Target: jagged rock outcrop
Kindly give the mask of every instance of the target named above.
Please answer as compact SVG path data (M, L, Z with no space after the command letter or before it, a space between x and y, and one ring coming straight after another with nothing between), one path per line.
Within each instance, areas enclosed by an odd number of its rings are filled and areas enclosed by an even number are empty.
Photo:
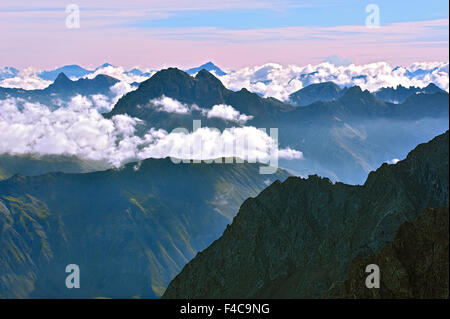
M221 237L205 250L197 255L170 284L163 298L240 298L259 297L282 298L325 298L329 290L337 283L346 279L350 269L351 261L357 257L366 257L376 252L393 240L400 225L407 221L415 220L420 212L427 208L448 206L449 192L448 180L449 166L449 135L448 131L425 144L419 145L402 161L394 165L383 164L377 171L371 173L363 186L352 186L339 183L333 184L327 179L311 176L307 179L291 177L284 182L275 182L258 196L245 201L233 221Z
M352 262L347 280L336 284L330 292L328 297L337 298L418 298L449 298L449 208L427 209L420 214L416 221L402 223L393 242L389 243L379 251L365 258L356 258ZM376 264L380 269L380 288L367 289L365 282L368 275L365 271L366 267L371 264Z

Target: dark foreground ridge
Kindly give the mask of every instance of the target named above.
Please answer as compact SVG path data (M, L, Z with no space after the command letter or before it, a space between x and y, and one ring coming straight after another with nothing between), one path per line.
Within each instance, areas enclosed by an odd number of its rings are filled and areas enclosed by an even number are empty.
M284 182L275 182L258 196L247 200L243 203L231 226L227 227L222 237L196 256L170 284L163 297L168 298L243 298L258 297L281 298L327 298L339 282L346 280L351 269L352 260L373 255L393 240L400 226L406 222L415 220L424 209L436 207L448 207L449 186L448 182L449 164L449 135L448 131L429 142L418 146L402 161L394 165L383 164L377 171L371 173L363 186L352 186L339 183L333 184L327 179L311 176L307 179L291 177ZM416 297L430 296L430 293L422 294L412 289L406 295ZM445 291L436 288L434 297L441 297ZM340 295L347 296L353 292L344 290ZM417 285L417 281L409 284Z
M330 297L343 298L423 298L427 299L434 298L448 299L449 295L449 211L448 207L433 209L427 209L421 213L416 221L402 223L393 242L389 243L379 251L366 258L356 258L352 262L348 278L345 282L337 284L330 292ZM377 264L383 271L383 278L379 289L366 289L365 282L367 275L365 269L368 264Z

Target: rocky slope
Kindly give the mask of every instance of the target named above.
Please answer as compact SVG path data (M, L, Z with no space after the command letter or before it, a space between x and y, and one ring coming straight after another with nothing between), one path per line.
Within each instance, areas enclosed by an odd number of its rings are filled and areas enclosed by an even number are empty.
M348 279L335 285L328 295L332 298L423 298L427 299L434 298L449 299L449 208L445 208L427 209L420 214L417 220L410 222L406 222L400 226L393 242L389 243L378 252L365 258L357 258L351 263ZM375 264L380 267L380 289L366 289L365 280L368 275L365 271L366 265Z
M222 237L196 256L170 284L164 295L165 298L247 298L251 297L316 298L324 297L335 284L346 279L353 259L372 255L393 240L399 226L405 222L416 219L419 213L426 208L448 206L449 196L449 135L448 131L425 144L419 145L402 161L394 165L383 164L377 171L371 173L363 186L352 186L339 183L333 184L327 179L311 176L307 179L291 177L284 182L275 182L255 198L250 198L243 203L231 226L227 228Z
M271 176L259 174L259 164L190 164L186 163L174 164L168 159L149 159L139 163L128 164L124 168L84 174L71 174L55 173L32 177L17 175L0 183L0 298L73 298L113 297L118 298L145 297L153 298L161 295L169 282L198 251L205 248L222 233L246 197L254 196L270 182L276 179L283 180L289 175L282 170ZM69 290L65 285L65 267L71 263L79 265L81 273L81 288Z

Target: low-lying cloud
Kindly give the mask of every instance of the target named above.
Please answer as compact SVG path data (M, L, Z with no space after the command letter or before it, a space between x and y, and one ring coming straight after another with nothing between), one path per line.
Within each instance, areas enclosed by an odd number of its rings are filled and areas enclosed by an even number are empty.
M220 105L215 105L210 109L206 109L202 110L202 114L209 118L218 118L229 121L234 122L241 124L245 124L249 120L253 119L253 116L244 114L242 114L231 106L230 105L218 104Z
M0 82L0 87L11 88L19 88L27 90L43 89L49 86L53 81L42 80L38 75L38 70L29 67L22 70L16 75L13 77L7 78L1 81Z
M199 111L201 115L210 118L218 118L227 121L232 122L243 125L249 120L253 119L253 116L244 114L241 113L230 105L220 104L214 105L211 109L201 108L195 104L186 104L179 101L163 95L159 98L150 100L149 102L149 106L160 112L172 113L179 114L190 114L194 111Z
M177 157L175 158L204 160L222 157L237 157L250 161L266 162L278 149L277 141L262 130L252 127L235 127L222 131L213 128L203 127L192 132L186 131L168 132L162 129L152 128L142 136L136 135L136 129L143 121L126 115L116 115L109 119L104 118L96 107L95 103L104 103L100 97L96 102L92 99L78 95L65 107L52 110L45 105L12 98L0 101L0 130L2 134L0 141L0 153L50 155L74 155L85 159L106 160L113 166L118 167L127 162L149 158ZM301 159L303 155L300 151L287 148L278 150L278 157L289 159Z
M192 108L192 107L186 104L180 102L174 99L164 96L159 97L161 98L150 100L150 104L154 106L157 111L169 113L186 114L190 113Z

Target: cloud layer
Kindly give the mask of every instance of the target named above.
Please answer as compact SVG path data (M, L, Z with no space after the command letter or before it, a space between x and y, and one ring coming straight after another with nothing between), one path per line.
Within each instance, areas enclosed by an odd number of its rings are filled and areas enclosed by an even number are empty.
M220 104L218 105L214 105L211 109L207 110L202 110L202 114L203 114L208 118L220 118L228 121L235 122L240 124L244 124L249 120L253 119L253 116L245 115L247 114L242 114L231 106L229 105Z
M310 84L331 81L343 87L357 85L372 92L384 87L396 87L400 85L407 87L413 86L424 87L432 82L445 90L449 91L449 62L415 63L407 67L393 67L385 62L381 62L362 65L351 64L346 66L338 66L325 62L319 64L302 66L292 65L284 66L279 64L271 63L260 66L248 67L232 72L220 78L224 85L233 90L239 90L244 87L253 92L258 93L266 97L271 96L287 102L290 94Z
M250 161L266 162L276 153L277 141L261 130L251 127L235 127L222 131L212 128L204 127L192 132L187 131L167 132L161 129L152 128L143 136L136 135L136 129L141 120L125 115L117 115L107 120L98 112L94 99L76 95L71 101L67 107L51 110L46 106L12 98L0 101L0 129L2 136L0 143L0 153L22 154L57 155L74 155L87 159L108 161L112 166L118 167L127 162L148 158L158 158L171 157L203 160L222 157L238 157ZM287 148L278 151L278 157L289 159L302 159L303 153Z
M407 66L393 66L385 62L381 62L359 65L354 64L344 65L337 65L327 62L314 65L310 64L302 66L296 65L285 65L270 63L258 66L247 67L230 72L226 75L219 77L225 86L236 91L244 87L265 97L271 96L287 102L290 94L310 84L331 81L343 87L357 85L372 92L384 87L395 87L399 85L406 87L414 86L425 87L432 82L445 90L449 91L449 62L417 62ZM0 81L0 86L9 87L15 87L27 89L42 89L52 83L41 79L37 75L37 70L28 68L21 71L17 76ZM122 87L148 79L148 76L136 75L126 71L123 67L107 65L86 76L88 78L93 78L99 74L107 74L120 80ZM212 114L230 114L223 107ZM161 102L170 103L169 99ZM147 75L152 76L154 70Z

